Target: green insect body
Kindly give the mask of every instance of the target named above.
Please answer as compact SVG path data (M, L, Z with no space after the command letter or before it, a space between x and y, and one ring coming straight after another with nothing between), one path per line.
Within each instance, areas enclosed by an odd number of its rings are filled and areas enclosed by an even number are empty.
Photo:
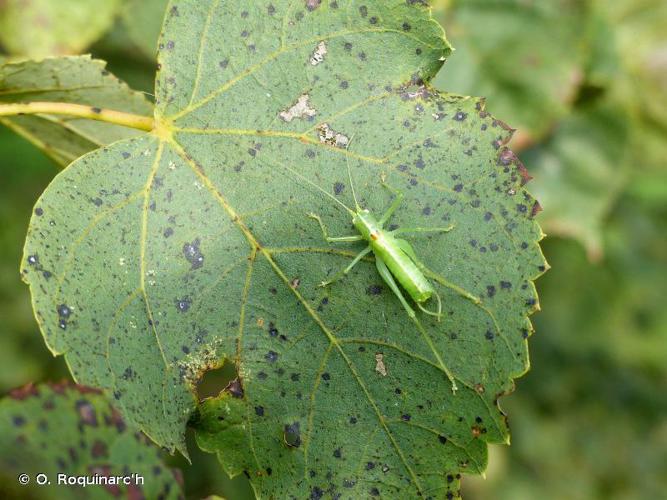
M326 229L319 216L311 213L310 217L318 221L327 242L348 242L367 241L368 245L352 261L348 266L328 280L321 283L320 286L327 286L348 274L357 263L370 253L374 253L377 270L382 278L399 300L410 317L416 318L414 310L406 300L396 282L404 289L415 302L418 308L427 314L440 318L442 309L440 297L422 271L425 267L418 260L414 251L407 241L396 237L398 233L419 232L446 232L453 228L418 228L390 231L384 230L384 225L398 207L403 197L401 193L393 190L397 195L395 201L381 219L377 219L368 209L362 209L357 205L356 212L346 207L352 218L352 223L359 233L358 235L339 237L329 237ZM427 310L422 304L435 295L438 303L437 312Z
M353 223L363 237L368 241L375 256L384 262L389 270L402 286L417 303L422 303L428 300L436 292L428 280L419 269L409 254L404 249L408 245L407 241L395 238L392 233L384 230L374 216L367 210L362 210L353 219Z
M382 278L399 300L410 317L414 319L416 315L414 310L405 298L398 284L405 290L422 312L440 319L442 315L442 306L440 297L425 275L425 266L417 259L416 254L407 241L396 237L399 233L440 233L450 231L454 227L418 228L402 228L392 231L385 230L384 226L399 207L403 199L403 194L387 185L382 177L382 185L395 195L395 199L383 216L379 220L367 209L362 209L358 203L348 162L347 167L348 177L355 204L355 211L291 168L286 168L333 200L347 211L352 218L352 222L359 234L340 237L329 237L327 230L320 217L312 212L309 216L318 221L325 239L329 242L352 242L367 241L368 245L352 261L348 266L328 280L321 283L320 286L327 286L348 274L354 266L370 253L374 253L377 270ZM434 296L437 300L437 311L431 311L425 308L423 304Z

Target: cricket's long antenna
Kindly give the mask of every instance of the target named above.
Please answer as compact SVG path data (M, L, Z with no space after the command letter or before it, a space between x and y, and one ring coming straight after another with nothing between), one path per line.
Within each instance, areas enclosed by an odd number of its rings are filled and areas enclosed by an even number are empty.
M279 165L287 170L325 195L344 208L350 215L355 215L355 212L342 202L334 196L329 193L313 182L308 179L300 173L285 164L279 163Z
M351 173L349 162L349 157L346 153L346 162L348 177L353 197L355 203L355 207L358 213L361 209L361 208L356 197L356 194L354 184ZM345 149L347 154L349 151L349 147L353 139L355 134L353 134L348 143Z

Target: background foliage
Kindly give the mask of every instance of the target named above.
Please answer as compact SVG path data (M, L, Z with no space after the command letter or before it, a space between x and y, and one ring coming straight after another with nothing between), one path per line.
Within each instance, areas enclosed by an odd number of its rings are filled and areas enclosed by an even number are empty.
M658 498L667 488L667 362L667 313L660 300L667 296L667 48L667 7L660 0L483 0L441 1L435 1L436 12L456 50L435 82L439 88L470 95L486 95L489 110L520 130L513 143L534 179L529 187L545 208L539 219L549 237L542 245L553 270L537 283L544 312L533 317L536 333L531 340L531 372L518 382L518 391L502 403L512 417L512 447L493 447L486 479L467 479L463 485L468 498ZM49 355L31 313L28 291L18 276L21 247L33 203L59 168L23 139L4 128L0 132L0 362L0 391L4 393L28 381L56 380L68 375L62 359ZM154 67L148 26L158 26L162 0L118 2L110 23L90 23L84 39L59 41L67 18L55 11L48 23L22 15L23 31L41 29L39 53L30 53L9 28L14 2L4 2L0 12L0 37L7 56L89 52L109 62L109 69L135 89L151 92ZM225 481L213 455L193 453L193 466L172 458L183 469L186 493L195 498L217 492L235 500L249 494L243 480ZM91 1L70 2L78 7L77 19L98 14ZM219 385L225 374L215 373L205 379L199 394Z

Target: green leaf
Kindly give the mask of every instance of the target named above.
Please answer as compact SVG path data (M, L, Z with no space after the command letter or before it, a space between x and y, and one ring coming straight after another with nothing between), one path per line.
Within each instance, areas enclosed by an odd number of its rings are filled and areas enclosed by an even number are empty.
M540 218L546 232L574 238L585 246L591 259L599 259L602 255L602 232L604 221L625 184L628 149L627 117L620 110L599 107L573 114L562 122L549 140L522 155L525 161L532 166L531 173L535 178L532 188L544 207L544 214Z
M122 0L106 0L102 2L92 2L88 0L4 0L0 6L0 41L6 50L11 54L36 58L52 55L74 54L82 51L101 36L112 24Z
M53 178L56 172L51 161L23 139L7 129L0 127L0 156L6 159L2 169L0 187L0 267L0 317L2 321L2 331L0 338L0 395L28 380L60 379L68 375L63 359L53 359L44 348L32 314L29 291L22 286L16 271L22 255L21 241L25 238L25 231L29 222L34 201Z
M64 384L30 385L14 391L0 401L0 473L8 484L17 484L16 498L23 497L28 491L37 498L63 498L63 491L77 488L77 498L110 498L119 496L153 498L179 498L181 489L176 472L171 470L162 462L160 450L149 443L145 437L127 427L121 416L98 391L81 386ZM85 487L59 484L59 474L70 476L130 476L131 485L89 485ZM18 485L18 474L28 474L30 487ZM37 485L37 474L46 474L50 485ZM143 484L135 484L136 475L144 478Z
M151 115L153 110L151 104L142 93L133 91L105 69L105 63L86 56L67 56L58 58L48 58L41 61L25 61L0 65L0 103L16 103L42 101L71 103L103 107L141 115ZM60 117L51 115L28 115L24 116L0 117L0 122L29 140L61 165L65 165L88 152L121 139L138 135L138 131L112 124L79 118Z
M153 58L157 50L157 41L162 27L162 23L168 0L127 0L124 5L122 15L122 20L129 37L144 53L144 54Z
M659 498L667 487L667 478L663 473L667 447L664 419L667 397L664 386L667 369L664 361L667 356L667 311L662 303L654 298L667 296L667 281L655 277L667 275L667 221L663 206L652 212L630 197L623 197L605 226L605 260L592 265L580 246L571 241L550 237L545 246L545 252L554 268L560 270L539 281L540 300L549 306L535 318L538 335L531 343L531 373L521 384L521 390L502 405L512 414L512 449L490 448L490 462L498 467L490 467L485 480L466 481L465 486L469 497L508 500L519 498L561 499L575 496L579 498ZM628 450L639 449L633 460L628 460ZM540 481L535 481L535 470L540 471ZM564 483L562 477L573 478Z
M277 2L189 1L171 3L161 38L156 89L158 126L152 133L87 154L59 175L40 199L29 230L22 269L31 289L36 315L51 351L65 356L77 380L112 391L121 410L161 445L185 451L182 431L197 405L194 385L203 372L225 361L234 363L240 378L218 398L206 403L194 417L203 446L218 451L227 472L246 471L259 496L316 496L327 490L357 497L378 493L403 498L457 491L459 472L481 473L486 465L486 442L508 442L508 428L496 401L527 368L528 314L538 307L532 280L544 271L545 263L537 242L543 235L532 217L538 205L524 189L526 171L506 146L510 128L484 111L483 101L436 92L428 84L451 51L442 31L422 2ZM456 225L450 233L409 238L420 258L435 275L432 281L442 298L445 315L440 323L420 313L413 322L379 276L371 258L362 262L343 280L325 289L317 284L347 264L362 247L327 244L309 212L319 213L333 235L350 233L351 216L303 178L352 205L346 170L348 161L361 203L379 216L392 201L380 178L405 193L405 200L391 221L402 227ZM479 298L478 304L445 285L450 282ZM454 375L459 390L453 394L448 372Z
M664 362L667 352L667 312L661 304L652 301L650 297L663 297L667 291L667 282L653 278L667 273L667 238L665 231L667 225L661 207L653 214L634 199L624 197L611 218L605 225L605 263L592 266L582 257L579 249L561 244L553 258L565 270L557 277L551 276L543 293L543 299L553 306L540 317L540 323L548 324L561 345L559 349L567 352L567 357L580 355L584 352L604 353L614 365L649 371L664 377L667 372ZM577 295L558 292L574 281L583 276ZM585 336L577 335L575 325L582 325L583 330L591 333Z
M449 36L457 50L456 57L449 60L434 82L436 87L466 94L471 93L488 97L492 111L511 122L525 138L538 138L545 134L556 121L566 115L570 108L580 79L585 54L582 41L585 24L585 3L577 0L559 0L547 2L528 2L520 0L465 0L453 2L440 16Z
M621 0L617 2L597 2L596 7L600 25L606 26L607 31L614 33L613 44L616 50L617 67L622 71L603 71L596 82L606 90L615 106L629 110L632 119L631 140L633 151L637 152L631 159L630 166L633 170L630 188L659 203L667 189L664 173L664 160L667 155L667 101L664 96L667 85L667 64L664 57L665 43L664 33L667 28L667 5L657 0L645 0L640 9L633 1ZM602 45L604 40L599 40L597 45Z

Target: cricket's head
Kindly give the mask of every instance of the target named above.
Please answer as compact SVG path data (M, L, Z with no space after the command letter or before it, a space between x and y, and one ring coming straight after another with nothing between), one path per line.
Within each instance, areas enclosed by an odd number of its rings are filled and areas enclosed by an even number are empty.
M367 241L372 241L370 240L375 239L371 236L380 232L382 228L375 216L371 214L369 210L365 209L360 209L355 214L352 221L354 226Z

